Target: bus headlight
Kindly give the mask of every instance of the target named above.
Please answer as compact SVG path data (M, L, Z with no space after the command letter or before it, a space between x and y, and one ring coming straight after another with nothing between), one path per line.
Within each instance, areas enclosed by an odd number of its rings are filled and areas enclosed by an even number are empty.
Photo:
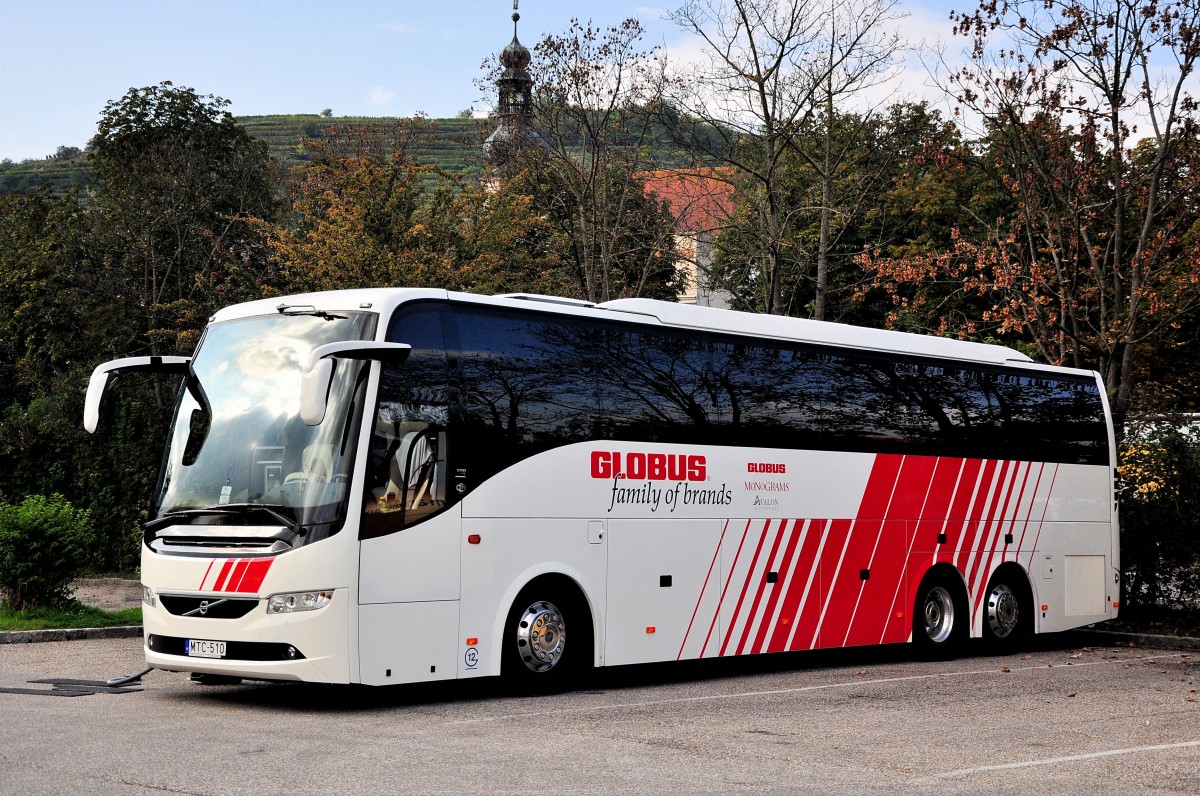
M267 611L271 614L275 614L318 610L329 604L333 595L332 591L311 591L309 592L301 592L277 594L269 597Z

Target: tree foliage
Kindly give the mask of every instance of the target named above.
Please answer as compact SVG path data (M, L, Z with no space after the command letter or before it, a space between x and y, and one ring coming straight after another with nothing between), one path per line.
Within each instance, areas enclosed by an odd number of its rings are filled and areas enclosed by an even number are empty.
M1195 4L1138 0L1107 0L1095 3L1019 0L1001 5L985 0L974 13L954 14L955 31L970 42L970 63L948 75L963 114L981 119L985 127L974 149L959 153L991 186L996 202L991 212L959 230L951 248L922 257L867 257L886 291L909 305L953 303L934 284L950 285L984 310L966 327L938 319L939 327L1019 337L1044 361L1097 368L1104 376L1115 414L1121 419L1133 404L1135 383L1146 374L1146 354L1157 345L1169 344L1200 303L1200 256L1195 245L1198 150L1196 104L1188 92L1200 52L1200 9ZM1158 64L1165 60L1169 67L1159 77Z

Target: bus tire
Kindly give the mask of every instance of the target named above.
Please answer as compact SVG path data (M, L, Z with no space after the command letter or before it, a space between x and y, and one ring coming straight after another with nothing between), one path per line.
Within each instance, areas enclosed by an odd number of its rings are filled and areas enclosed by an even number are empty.
M592 631L589 614L582 598L575 589L558 584L551 580L535 581L521 591L510 610L505 625L504 646L501 673L508 684L520 693L530 695L556 693L572 686L591 664Z
M1032 637L1033 614L1032 597L1026 576L1017 566L1003 566L996 571L989 582L983 601L983 637L988 647L997 652L1013 652L1024 648Z
M917 592L913 616L913 646L922 658L943 659L951 657L960 650L969 632L969 620L966 596L961 583L949 574L933 570L925 576Z

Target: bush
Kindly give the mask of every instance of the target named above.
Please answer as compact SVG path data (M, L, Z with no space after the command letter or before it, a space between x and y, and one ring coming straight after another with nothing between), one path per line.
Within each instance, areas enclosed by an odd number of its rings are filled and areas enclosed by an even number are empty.
M92 552L94 539L89 511L74 508L61 494L51 496L31 495L18 504L0 504L0 586L6 606L15 609L59 606L69 601L70 585L87 563Z
M1196 429L1186 426L1163 425L1137 431L1121 448L1118 471L1121 479L1121 500L1120 507L1122 567L1124 571L1125 602L1134 605L1193 609L1200 604L1200 443Z

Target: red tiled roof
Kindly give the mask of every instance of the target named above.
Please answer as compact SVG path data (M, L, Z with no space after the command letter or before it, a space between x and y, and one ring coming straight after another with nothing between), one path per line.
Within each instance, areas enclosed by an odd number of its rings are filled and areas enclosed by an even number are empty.
M661 199L667 201L681 231L688 233L713 232L719 229L734 209L733 187L728 169L707 168L684 170L661 170L642 173L646 191L656 195Z

